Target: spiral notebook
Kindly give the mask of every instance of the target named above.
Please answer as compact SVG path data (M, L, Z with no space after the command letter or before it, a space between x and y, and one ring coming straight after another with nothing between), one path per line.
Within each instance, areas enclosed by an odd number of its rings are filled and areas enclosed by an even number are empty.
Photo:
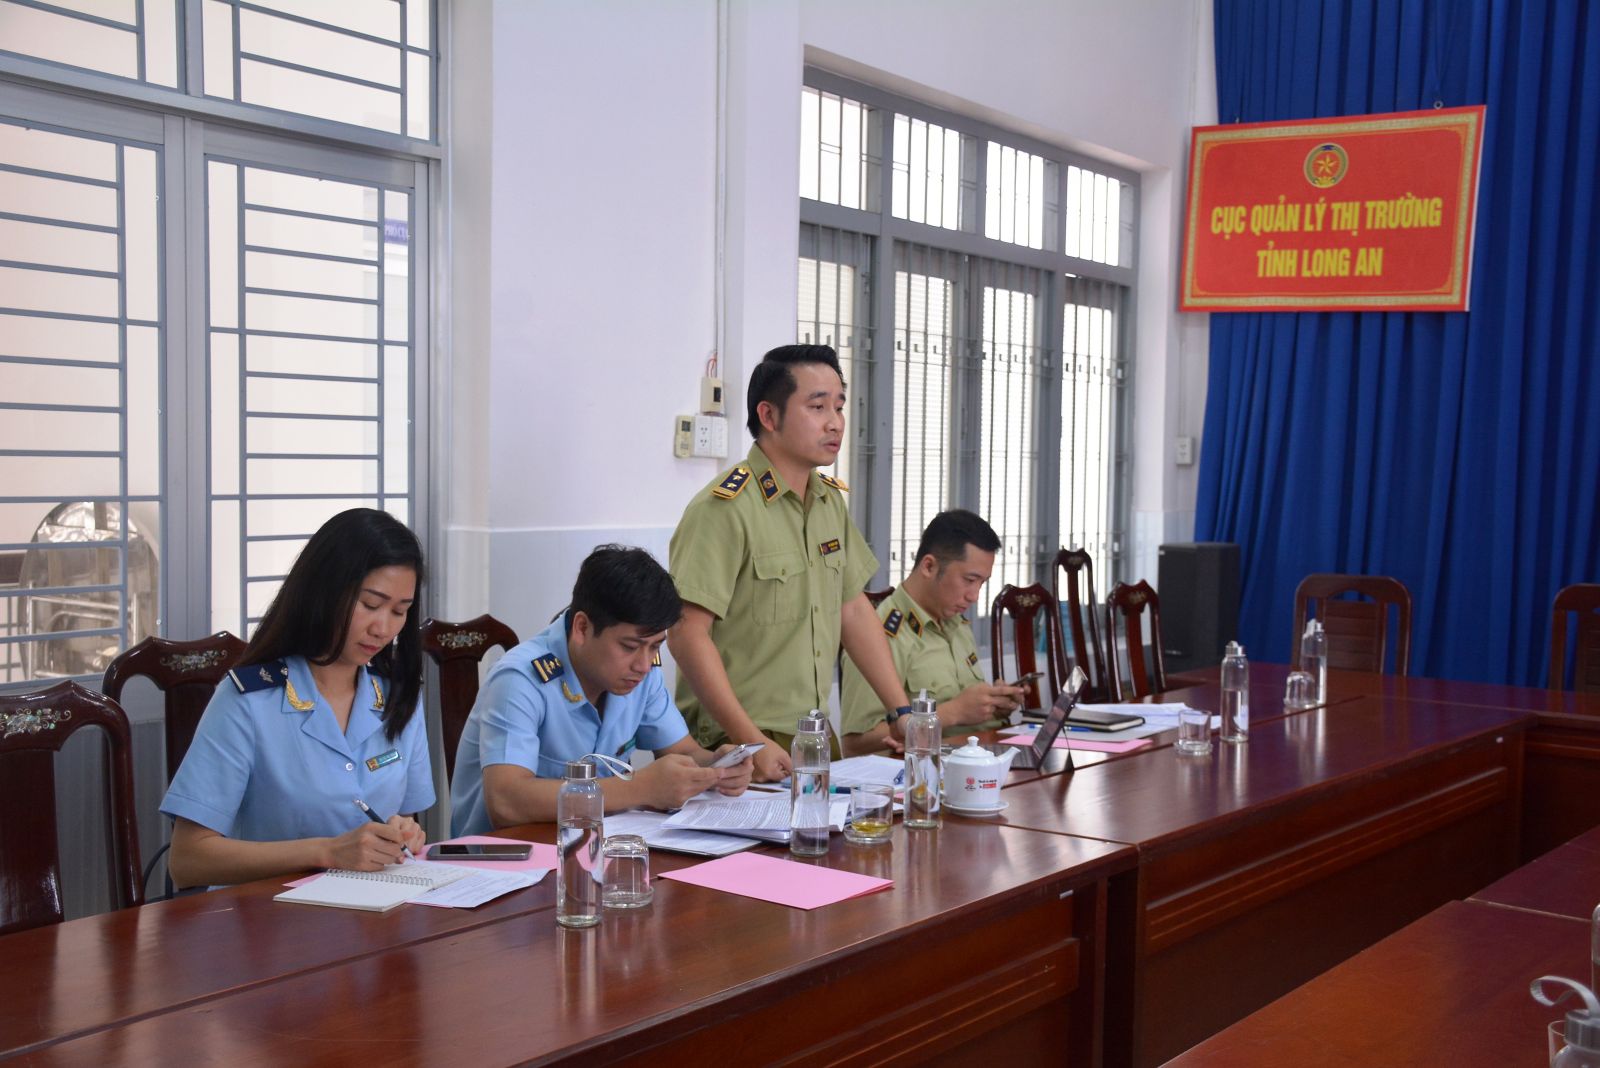
M469 869L421 861L393 864L374 872L331 870L320 876L275 896L273 900L380 912L384 912L440 886L444 886L473 874Z

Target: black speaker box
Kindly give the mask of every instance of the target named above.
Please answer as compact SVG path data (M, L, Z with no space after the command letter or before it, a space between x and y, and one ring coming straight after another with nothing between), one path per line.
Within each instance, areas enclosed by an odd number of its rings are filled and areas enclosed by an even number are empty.
M1160 598L1164 664L1168 674L1219 664L1227 643L1237 639L1240 592L1239 547L1232 543L1207 542L1166 544L1159 547L1157 592Z

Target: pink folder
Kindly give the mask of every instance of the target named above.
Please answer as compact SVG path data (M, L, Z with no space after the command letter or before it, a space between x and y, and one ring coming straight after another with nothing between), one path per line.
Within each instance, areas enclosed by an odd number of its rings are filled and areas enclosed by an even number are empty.
M808 910L882 890L893 885L893 881L748 852L734 854L680 870L664 873L660 877Z

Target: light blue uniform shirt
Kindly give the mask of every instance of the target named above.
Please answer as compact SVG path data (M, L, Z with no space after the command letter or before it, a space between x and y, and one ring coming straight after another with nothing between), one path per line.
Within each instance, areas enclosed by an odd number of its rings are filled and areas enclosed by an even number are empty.
M341 733L331 708L318 692L305 659L294 655L276 663L238 667L234 673L251 689L243 693L232 677L222 680L206 709L187 753L160 807L163 814L184 818L235 840L279 841L342 835L368 819L352 802L359 797L385 820L397 814L411 815L431 807L436 799L421 702L396 741L386 739L381 718L388 681L359 668L348 727ZM314 706L305 711L292 706L291 697Z
M483 768L497 763L521 766L544 778L564 778L566 762L595 752L628 760L636 746L659 751L688 736L687 726L663 683L660 668L652 668L631 694L606 694L604 717L584 696L569 661L567 643L568 612L539 634L508 651L489 672L461 735L451 789L452 835L487 834L493 830L484 799ZM599 764L598 775L611 774Z

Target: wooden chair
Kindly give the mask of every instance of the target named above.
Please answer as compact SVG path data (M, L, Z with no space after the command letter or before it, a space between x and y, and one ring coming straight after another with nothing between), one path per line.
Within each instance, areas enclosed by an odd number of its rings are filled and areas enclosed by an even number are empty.
M1055 597L1040 584L1023 587L1005 585L993 601L990 612L992 677L995 682L1007 681L1005 667L1004 616L1011 615L1014 627L1016 671L1018 677L1037 671L1035 620L1043 616L1047 645L1044 670L1049 682L1049 697L1045 697L1037 679L1027 684L1030 695L1024 706L1030 709L1047 708L1059 693L1063 676L1058 673L1058 665L1064 661L1059 610Z
M102 728L109 742L105 764L110 868L116 909L144 903L134 802L130 730L126 716L114 700L66 680L44 690L0 697L0 935L59 922L64 918L55 805L55 756L74 731L91 726Z
M881 590L871 590L865 591L865 595L874 608L878 607L882 602L894 592L895 587L892 585Z
M441 724L448 782L452 777L459 740L479 690L479 664L487 651L497 645L507 650L517 646L519 639L510 627L488 614L484 614L463 623L452 623L431 618L424 621L420 630L423 649L434 661L439 671Z
M1298 666L1300 642L1314 601L1319 603L1313 616L1322 620L1327 641L1329 668L1384 673L1389 605L1397 609L1395 675L1407 676L1409 668L1411 620L1411 600L1409 592L1401 581L1383 576L1336 574L1312 574L1303 579L1295 593L1293 649L1293 662ZM1370 600L1347 600L1344 595L1354 593Z
M192 741L201 716L219 684L244 653L247 644L226 630L191 642L149 636L115 658L108 667L102 680L102 692L120 705L125 684L134 677L146 677L162 692L167 782L171 782ZM142 876L141 886L148 886L149 879L170 846L164 843L151 857ZM172 897L174 890L168 878L165 896Z
M1565 690L1568 613L1577 613L1576 632L1576 651L1574 659L1572 689L1577 692L1600 693L1600 584L1573 584L1562 589L1554 599L1553 609L1549 689Z
M218 685L243 654L247 644L226 630L205 638L186 642L150 636L115 658L106 670L101 692L120 704L124 685L134 677L146 677L163 693L166 764L166 776L169 783L183 760L204 711Z
M1067 612L1063 636L1063 649L1069 656L1057 665L1058 678L1066 678L1072 664L1081 667L1089 680L1080 698L1086 702L1113 701L1099 619L1100 608L1095 592L1092 559L1084 549L1062 549L1057 553L1052 570L1052 593ZM1066 579L1066 598L1062 598L1061 581L1064 571Z
M1134 584L1118 583L1106 600L1112 633L1109 638L1110 684L1115 700L1126 701L1168 689L1163 659L1159 596L1146 580ZM1117 650L1116 635L1120 624L1128 661L1128 676L1124 678ZM1149 609L1149 667L1147 661L1144 637L1144 614Z

